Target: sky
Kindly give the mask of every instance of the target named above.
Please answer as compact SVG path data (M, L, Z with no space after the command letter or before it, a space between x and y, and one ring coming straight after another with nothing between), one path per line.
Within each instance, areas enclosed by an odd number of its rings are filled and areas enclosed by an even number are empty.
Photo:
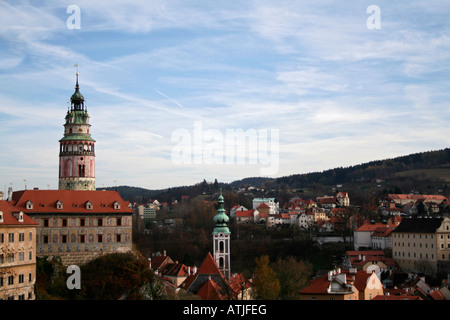
M248 177L277 177L325 170L449 147L450 119L450 36L450 1L383 1L379 0L257 1L134 0L82 1L48 0L44 1L2 0L0 6L0 190L29 188L58 189L59 144L70 97L73 93L77 72L90 117L92 137L96 140L96 187L125 185L156 189L195 184L204 181L230 182Z

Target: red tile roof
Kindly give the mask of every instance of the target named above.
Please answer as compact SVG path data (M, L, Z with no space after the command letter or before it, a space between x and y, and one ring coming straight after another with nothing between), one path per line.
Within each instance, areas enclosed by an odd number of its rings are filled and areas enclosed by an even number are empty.
M198 296L203 300L224 300L224 296L221 294L222 288L215 282L211 279L208 279L208 280L204 282L197 293L197 297Z
M256 210L243 210L239 211L236 211L235 215L237 216L235 217L253 217L254 211Z
M132 209L128 207L129 201L124 201L117 191L86 191L64 190L24 190L22 191L17 191L13 193L12 201L18 209L26 213L87 213L91 212L100 213L133 213ZM33 209L26 209L27 200L33 202ZM89 200L92 204L92 210L86 208L86 204ZM62 209L58 209L56 204L59 200L63 204ZM114 209L114 202L120 203L120 209Z
M302 294L327 294L327 290L331 282L328 279L328 275L325 275L317 279L311 280L310 285L299 292ZM353 284L359 292L363 291L366 286L367 280L372 274L364 271L358 271L351 273L347 270L343 270L342 273L346 275L347 283L353 280L353 275L355 278Z
M151 268L154 270L158 270L162 268L167 264L169 263L173 263L172 259L170 257L163 255L158 255L151 257Z
M219 274L223 276L217 265L214 260L211 254L211 253L208 252L208 253L204 260L198 269L197 273L200 274Z
M0 200L0 211L3 212L3 220L4 221L0 222L0 226L5 225L21 225L25 226L32 225L38 225L38 223L26 214L23 214L23 222L21 222L16 218L21 210L18 209L11 204L6 200Z

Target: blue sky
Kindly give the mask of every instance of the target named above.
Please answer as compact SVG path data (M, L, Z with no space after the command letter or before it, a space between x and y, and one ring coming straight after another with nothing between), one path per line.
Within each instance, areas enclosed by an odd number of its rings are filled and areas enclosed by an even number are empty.
M72 1L0 1L0 135L2 142L0 157L0 187L4 192L11 183L15 190L35 187L57 189L59 140L62 136L67 103L74 90L77 63L81 88L91 117L92 135L96 142L96 186L129 185L154 189L193 184L204 180L229 182L243 178L264 175L262 157L252 161L242 153L245 163L207 162L207 150L226 152L221 139L229 132L258 132L258 142L265 142L260 132L277 132L277 167L268 176L276 177L322 170L448 147L450 86L450 3L446 1L230 1ZM180 132L190 134L193 154L203 155L202 162L180 163L174 160L173 152L181 142L173 137ZM368 28L367 21L374 13L366 11L371 4L380 8L379 30ZM210 133L214 137L199 147L194 145L195 129L200 123L204 140ZM75 4L80 10L79 29L68 28L75 13L66 9ZM244 145L240 152L249 152L250 147ZM269 144L276 141L264 138Z

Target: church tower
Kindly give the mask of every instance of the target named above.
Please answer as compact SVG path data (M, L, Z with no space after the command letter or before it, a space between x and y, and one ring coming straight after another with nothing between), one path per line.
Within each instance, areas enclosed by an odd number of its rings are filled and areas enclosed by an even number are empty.
M90 132L89 115L84 104L85 100L79 90L78 77L77 72L76 79L75 93L71 96L70 105L65 118L64 131L64 137L60 140L59 167L59 190L96 190L95 181L95 153L94 148L95 140L91 137Z
M224 204L224 199L222 195L222 190L220 193L218 200L218 208L216 216L214 218L216 225L212 233L213 237L213 256L216 263L218 267L222 273L229 282L230 278L230 231L227 225L229 218L225 213Z

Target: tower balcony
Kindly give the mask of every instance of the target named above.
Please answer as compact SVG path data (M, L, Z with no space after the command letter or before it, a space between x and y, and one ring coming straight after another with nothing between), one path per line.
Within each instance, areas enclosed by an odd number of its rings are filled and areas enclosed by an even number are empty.
M64 151L59 153L59 156L69 156L73 155L82 156L80 155L89 156L95 156L95 153L91 151Z

